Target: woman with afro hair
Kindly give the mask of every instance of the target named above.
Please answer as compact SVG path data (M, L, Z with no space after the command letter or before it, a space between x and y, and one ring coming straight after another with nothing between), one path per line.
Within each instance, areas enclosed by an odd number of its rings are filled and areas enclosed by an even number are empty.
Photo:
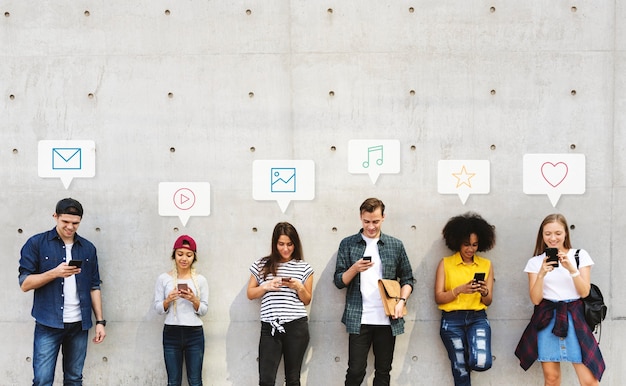
M491 340L491 331L486 312L487 307L491 304L493 294L494 272L489 260L475 253L490 250L495 244L495 228L476 213L467 213L462 215L453 217L448 221L442 231L445 244L454 254L444 258L439 262L436 273L435 290L435 300L442 312L440 335L449 357L455 386L471 386L470 371L485 371L492 367Z

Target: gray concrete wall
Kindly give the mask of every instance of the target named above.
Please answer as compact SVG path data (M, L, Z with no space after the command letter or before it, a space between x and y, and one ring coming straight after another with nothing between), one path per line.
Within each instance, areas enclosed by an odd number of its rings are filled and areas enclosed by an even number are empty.
M562 212L570 220L574 245L588 250L596 262L592 277L602 287L610 307L600 344L608 367L602 384L621 385L626 374L618 359L624 356L626 306L621 279L626 273L619 242L625 231L626 157L624 151L626 39L624 1L417 1L349 0L325 3L314 1L3 1L0 10L0 209L0 242L3 248L0 307L0 385L26 385L32 379L32 294L23 294L16 285L19 250L30 235L52 228L54 203L67 195L82 201L86 212L79 232L98 246L108 335L103 345L90 344L84 376L87 385L165 385L160 336L163 320L149 310L156 276L170 268L170 247L179 233L193 234L199 244L198 270L210 280L210 310L204 318L207 341L204 374L206 385L254 385L257 377L258 301L248 301L244 293L251 261L268 253L272 228L277 221L291 221L301 233L306 258L315 269L314 297L309 309L312 338L302 373L305 385L341 384L347 364L347 336L340 320L345 293L333 287L334 254L342 238L359 230L358 206L366 196L379 196L388 206L383 231L404 240L417 280L407 316L407 332L398 338L392 380L397 385L452 385L447 358L438 335L439 316L433 300L434 272L439 259L447 254L439 233L448 217L473 209L497 226L498 244L487 256L493 260L497 281L489 314L493 329L494 368L472 376L476 385L525 385L542 383L540 365L523 372L512 352L532 312L523 266L531 254L539 222L547 213ZM586 193L562 196L555 209L546 196L523 194L521 157L528 153L566 153L586 155ZM283 214L275 202L252 200L252 161L265 159L312 159L316 168L315 200L292 202ZM39 178L37 167L38 140L93 139L97 150L96 177L74 179L67 191L59 179ZM437 161L443 159L487 159L491 165L491 189L489 195L472 195L464 206L456 196L437 194ZM374 186L367 176L347 172L347 144L350 139L393 138L401 142L401 172L382 175ZM157 201L159 181L203 181L211 183L211 215L193 218L183 227L178 217L159 217ZM563 366L563 384L576 384L572 366Z

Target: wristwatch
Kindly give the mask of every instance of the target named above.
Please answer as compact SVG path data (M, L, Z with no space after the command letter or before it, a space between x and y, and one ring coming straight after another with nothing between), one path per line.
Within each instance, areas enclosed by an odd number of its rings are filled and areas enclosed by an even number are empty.
M96 323L96 325L100 324L101 325L106 326L107 323L106 320L97 320Z

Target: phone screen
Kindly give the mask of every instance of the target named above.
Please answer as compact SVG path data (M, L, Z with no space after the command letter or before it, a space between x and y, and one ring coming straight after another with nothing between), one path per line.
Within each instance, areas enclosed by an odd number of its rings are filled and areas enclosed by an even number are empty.
M70 260L68 264L70 266L74 266L80 268L81 268L82 264L82 260Z
M372 257L370 256L363 256L363 257L362 259L366 261L371 261L372 259Z
M184 283L180 283L179 285L178 283L178 289L179 291L184 290L188 290L188 285Z
M474 281L484 281L485 277L485 273L483 272L476 272L474 275Z

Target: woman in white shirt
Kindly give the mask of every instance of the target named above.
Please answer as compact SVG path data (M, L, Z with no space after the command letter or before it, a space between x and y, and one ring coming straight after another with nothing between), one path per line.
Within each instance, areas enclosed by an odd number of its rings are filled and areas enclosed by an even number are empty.
M196 273L193 265L197 259L196 254L196 243L190 236L182 235L176 241L173 248L172 258L174 262L174 267L172 271L161 274L158 278L155 286L154 307L158 313L166 315L163 333L163 346L166 369L168 377L168 386L180 386L182 382L182 371L183 361L186 365L187 377L189 386L202 386L202 368L205 342L203 328L203 323L200 317L206 314L208 310L208 284L205 277Z

